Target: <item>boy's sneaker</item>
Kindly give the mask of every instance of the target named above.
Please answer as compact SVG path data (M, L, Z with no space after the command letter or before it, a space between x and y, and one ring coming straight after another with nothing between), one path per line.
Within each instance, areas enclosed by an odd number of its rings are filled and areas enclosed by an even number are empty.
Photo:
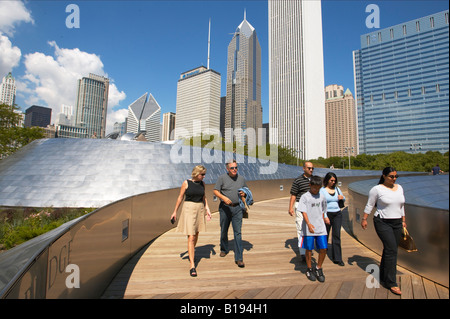
M315 275L318 281L320 282L324 282L325 280L325 276L324 276L322 268L318 269L319 268L315 268Z
M312 268L308 268L306 272L306 274L307 278L311 281L316 281L316 277L314 272Z

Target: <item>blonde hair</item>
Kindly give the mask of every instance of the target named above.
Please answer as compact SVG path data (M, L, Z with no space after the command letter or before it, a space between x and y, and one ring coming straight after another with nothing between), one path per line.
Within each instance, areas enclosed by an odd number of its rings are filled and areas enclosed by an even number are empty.
M206 172L206 168L202 165L198 165L194 167L191 174L192 178L194 178L201 174L201 173Z

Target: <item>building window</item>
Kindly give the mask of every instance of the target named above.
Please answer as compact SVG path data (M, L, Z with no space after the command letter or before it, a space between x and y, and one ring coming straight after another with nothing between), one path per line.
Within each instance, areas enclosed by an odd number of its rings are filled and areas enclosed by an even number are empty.
M366 37L367 41L367 45L370 45L370 36L368 36Z
M445 18L446 24L449 24L449 19L448 12L445 13Z
M385 93L382 93L382 100L385 100L386 98Z
M407 33L406 25L403 25L402 29L403 33L403 35L406 35Z
M381 32L378 32L378 42L382 42L382 37Z
M423 96L426 92L425 87L423 87L421 88L422 94Z
M436 84L436 92L440 92L440 85L438 84Z
M433 28L434 28L434 17L430 17L430 27Z
M408 89L408 96L409 98L412 94L411 89Z
M390 38L393 39L394 39L394 31L391 27L390 32Z
M420 22L418 21L416 21L416 31L419 32L420 32Z
M398 97L398 91L395 91L394 94L394 98L397 99Z

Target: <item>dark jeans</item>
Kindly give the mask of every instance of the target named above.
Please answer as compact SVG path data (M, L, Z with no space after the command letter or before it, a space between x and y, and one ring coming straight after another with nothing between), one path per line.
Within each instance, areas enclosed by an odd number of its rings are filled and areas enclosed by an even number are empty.
M328 237L331 229L332 240L331 247L331 258L334 262L338 262L342 261L341 242L341 236L340 238L343 215L341 211L337 212L327 212L328 217L330 220L330 225L326 225L327 232Z
M241 233L243 212L242 208L239 205L234 207L226 205L222 202L219 206L220 220L221 231L220 244L220 250L226 253L230 252L229 251L228 244L228 230L231 222L233 229L234 234L234 238L235 248L234 246L235 260L243 260L243 252L242 237Z
M398 286L396 280L396 271L398 247L402 229L402 219L383 219L377 216L378 217L374 217L374 225L377 233L383 244L383 249L380 267L380 281L384 284L386 288L389 288Z

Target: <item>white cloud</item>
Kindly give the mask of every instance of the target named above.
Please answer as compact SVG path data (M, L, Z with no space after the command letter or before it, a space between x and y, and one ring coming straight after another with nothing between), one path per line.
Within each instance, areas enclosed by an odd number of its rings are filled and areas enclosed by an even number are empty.
M12 71L12 69L18 65L21 57L21 51L17 46L13 46L9 38L0 32L0 81L7 73Z
M128 114L128 110L127 108L117 109L119 110L114 110L107 108L110 110L107 115L106 135L112 132L113 130L113 126L116 122L120 123L124 122Z
M15 25L16 25L22 22L30 23L34 24L34 21L31 15L31 12L27 9L22 1L0 1L0 31L8 35L8 36L12 36L15 30Z
M48 107L53 109L52 116L52 123L56 119L61 111L62 104L76 106L76 95L78 80L89 75L91 73L107 77L102 61L98 55L81 51L77 48L71 49L63 48L59 48L55 41L49 43L55 50L53 56L48 56L39 52L25 55L24 59L25 75L19 80L18 89L26 95L25 102L29 105L36 104ZM110 81L108 105L107 127L111 127L118 117L123 112L121 111L116 114L113 110L121 101L125 99L126 95L123 91L119 91L114 83Z

